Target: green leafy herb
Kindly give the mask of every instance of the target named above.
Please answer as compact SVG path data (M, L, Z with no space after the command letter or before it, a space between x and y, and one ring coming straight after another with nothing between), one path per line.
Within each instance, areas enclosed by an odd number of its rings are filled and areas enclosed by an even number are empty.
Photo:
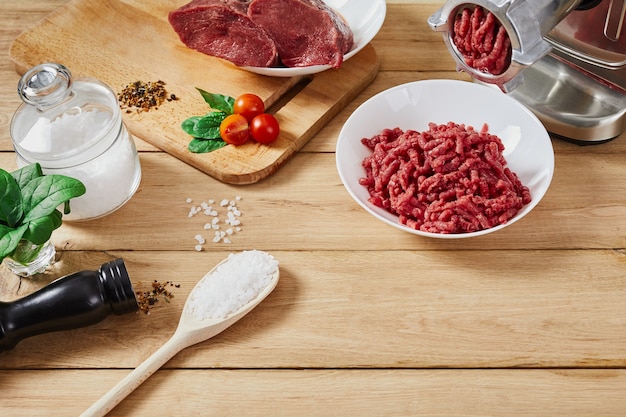
M44 175L39 164L33 164L24 167L12 173L0 169L0 261L9 255L18 262L26 264L31 261L32 252L23 252L17 249L20 240L25 239L36 245L42 245L50 239L52 232L62 225L62 214L57 208L62 205L69 209L69 200L83 195L86 191L84 184L76 179L61 175Z
M214 111L202 116L194 116L187 119L183 122L182 127L185 132L199 139L221 139L220 132L220 123L227 117L226 113L219 111Z
M11 173L13 177L17 182L19 187L22 188L29 182L33 179L44 175L41 166L38 164L32 164L26 166Z
M75 179L59 175L49 175L35 178L28 182L22 190L22 204L25 214L23 221L24 223L32 221L51 214L58 206L65 203L75 196L84 194L85 188L81 182Z
M195 138L191 140L188 146L188 150L194 153L207 153L221 148L227 145L227 143L220 139L199 139Z
M229 96L219 94L215 94L207 92L199 88L197 89L200 93L205 101L212 109L223 112L228 114L232 114L234 110L233 110L235 99Z
M0 225L0 259L4 259L5 257L10 255L14 252L28 227L28 225L23 225L15 229L4 225Z
M220 135L220 124L228 115L233 114L234 98L226 95L209 93L199 88L197 88L204 100L212 110L203 116L192 116L183 121L181 126L184 131L193 137L188 146L189 151L195 153L207 153L226 146Z
M62 222L62 214L58 209L49 215L39 218L28 223L28 228L22 237L34 244L39 245L46 243L50 238L53 230L54 230L61 226Z
M0 170L0 222L1 222L10 227L15 227L19 221L23 214L23 209L21 203L21 194L19 185L12 175L3 170Z

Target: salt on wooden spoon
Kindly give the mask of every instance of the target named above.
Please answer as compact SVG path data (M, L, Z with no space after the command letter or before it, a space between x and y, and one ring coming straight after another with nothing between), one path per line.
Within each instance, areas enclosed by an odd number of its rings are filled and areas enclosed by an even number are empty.
M171 338L159 349L129 374L80 416L84 417L104 416L176 354L185 348L215 336L229 327L249 312L273 291L279 280L278 262L270 255L262 251L253 250L232 254L216 266L199 281L190 293L185 303L177 329Z

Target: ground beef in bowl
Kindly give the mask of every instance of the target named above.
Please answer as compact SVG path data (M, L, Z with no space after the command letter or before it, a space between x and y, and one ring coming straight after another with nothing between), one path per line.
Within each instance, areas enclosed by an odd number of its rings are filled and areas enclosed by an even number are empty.
M486 123L479 132L470 126L451 122L440 125L430 123L428 131L420 132L410 130L386 129L374 137L361 140L373 152L362 161L367 175L360 179L360 184L368 188L371 203L398 216L400 223L417 230L433 233L468 233L487 229L505 223L517 214L520 209L531 201L530 191L508 167L503 154L504 147L500 138L489 133Z

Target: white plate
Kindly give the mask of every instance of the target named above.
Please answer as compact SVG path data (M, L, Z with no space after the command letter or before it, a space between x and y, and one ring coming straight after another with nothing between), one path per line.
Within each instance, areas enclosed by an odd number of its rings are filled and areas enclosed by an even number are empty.
M493 88L469 82L452 80L429 80L403 84L382 92L371 98L354 111L341 130L336 147L336 163L341 180L352 197L367 211L380 220L400 229L419 235L438 238L467 238L495 232L523 218L539 203L547 191L554 172L554 155L550 137L541 122L525 107L510 97ZM427 233L399 224L398 217L370 203L368 190L359 183L359 179L365 177L365 170L362 166L362 160L372 152L361 143L361 139L373 137L384 129L398 127L404 130L412 129L419 131L427 130L429 122L444 124L451 121L473 126L478 130L487 122L490 133L498 135L506 146L503 153L511 170L516 173L523 184L529 187L532 201L505 224L472 233L452 234Z
M340 14L348 23L353 32L354 40L354 45L352 50L344 55L344 62L355 55L371 41L381 28L386 16L386 4L385 0L324 0L324 2ZM246 70L257 74L278 77L290 77L315 74L331 68L331 65L316 65L314 66L289 68L281 67L252 67L248 66L240 67Z

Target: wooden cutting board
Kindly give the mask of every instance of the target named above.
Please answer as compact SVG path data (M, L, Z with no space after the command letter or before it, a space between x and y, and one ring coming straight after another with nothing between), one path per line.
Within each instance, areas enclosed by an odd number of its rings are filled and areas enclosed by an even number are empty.
M19 35L10 48L10 56L20 75L31 67L44 62L56 62L66 65L76 77L94 77L107 84L117 93L125 86L135 81L165 81L168 93L175 94L178 100L164 103L158 109L140 113L124 113L125 123L133 134L223 182L234 184L254 183L273 173L372 81L378 72L379 60L373 47L369 45L337 69L330 70L311 76L285 78L262 76L240 69L225 61L196 52L184 46L167 21L168 12L184 4L187 0L74 0L52 13L35 26ZM248 92L260 95L279 121L282 130L279 139L269 146L251 142L239 147L229 146L207 154L193 154L186 149L191 137L180 129L181 122L189 116L206 114L208 108L195 87L211 92L235 96Z

